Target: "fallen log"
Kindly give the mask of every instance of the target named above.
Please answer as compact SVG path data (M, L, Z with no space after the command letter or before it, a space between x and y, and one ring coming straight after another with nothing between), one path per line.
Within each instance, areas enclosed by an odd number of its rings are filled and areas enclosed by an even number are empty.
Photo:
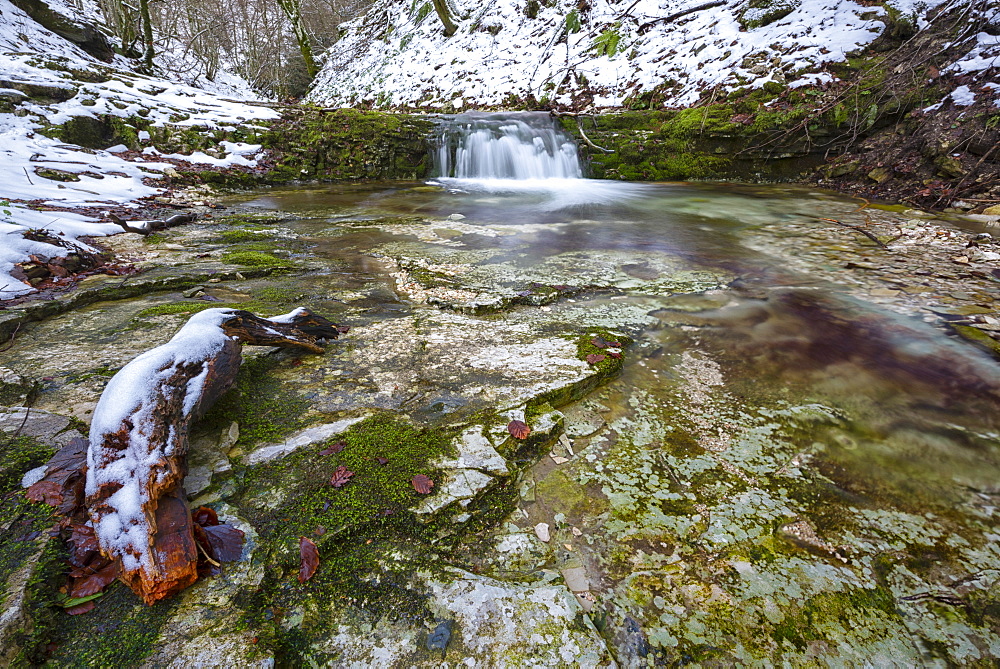
M183 485L190 425L233 385L240 364L242 344L303 348L314 353L323 352L318 340L333 339L347 330L303 308L272 319L262 319L248 312L231 309L208 309L193 316L170 341L135 358L110 380L94 411L87 457L86 503L101 552L118 565L118 577L149 604L182 591L197 579L198 551Z
M198 220L198 215L194 213L179 213L162 220L145 220L125 221L113 213L109 213L108 218L114 223L122 227L124 231L129 232L136 233L147 236L157 231L191 222Z

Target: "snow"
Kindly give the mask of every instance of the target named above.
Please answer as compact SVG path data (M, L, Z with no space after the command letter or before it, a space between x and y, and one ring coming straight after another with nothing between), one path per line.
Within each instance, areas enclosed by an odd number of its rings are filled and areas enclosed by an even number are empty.
M969 106L975 103L975 93L973 93L967 85L962 85L955 89L950 95L952 100L956 106Z
M40 131L50 124L61 124L75 117L144 115L155 126L192 126L210 128L254 126L279 116L274 110L247 102L231 100L220 95L257 100L247 85L227 75L209 84L213 91L135 73L132 62L118 55L111 64L97 61L74 45L45 30L7 0L0 0L0 78L8 86L29 85L61 91L66 100L45 105L28 99L17 89L0 88L0 96L20 101L19 115L0 112L0 203L10 200L40 201L46 205L65 208L133 205L137 200L161 194L164 190L143 180L158 179L172 164L163 160L128 160L123 153L127 148L121 145L105 150L87 149L44 136ZM28 261L31 253L48 257L65 255L67 249L22 239L28 229L42 227L74 244L80 236L100 236L120 233L122 228L74 214L35 211L16 203L0 207L0 300L30 293L35 289L9 275L15 263ZM213 156L203 153L190 156L175 154L165 157L226 167L234 165L257 166L254 157L261 146L221 142ZM93 22L98 15L95 1L85 0L81 11L68 2L49 2L62 13ZM79 182L59 182L40 177L35 171L42 168L77 174ZM151 134L145 130L138 134L140 142L149 143ZM89 73L86 82L69 70Z
M964 74L970 74L983 71L992 68L1000 68L1000 37L981 32L976 35L974 45L966 56L952 64L945 71L949 73ZM995 10L995 19L1000 20L1000 10Z
M510 95L571 104L571 96L564 91L553 97L552 89L564 84L577 91L585 86L595 93L594 107L618 107L628 98L674 80L678 85L660 92L665 106L683 106L695 102L704 90L717 86L724 92L742 86L759 87L772 80L794 85L803 76L816 73L823 63L843 60L848 52L874 40L884 27L875 17L884 10L847 0L803 0L785 17L758 29L742 30L737 18L742 6L694 12L669 23L658 22L641 35L640 27L647 22L701 2L694 0L664 8L659 0L639 0L628 16L621 17L626 5L605 0L594 0L581 31L560 42L566 16L577 6L573 0L561 0L540 8L535 19L524 18L520 0L458 1L455 16L464 16L455 35L445 39L436 15L410 11L411 3L400 0L380 0L365 17L343 25L343 37L327 52L325 65L308 99L328 105L433 106L460 100L464 106L502 106ZM616 53L598 56L594 41L606 30L616 30L620 37ZM369 36L374 22L395 26L387 40L372 40Z
M94 518L96 533L103 548L122 558L126 570L152 566L148 542L148 522L144 509L150 495L143 484L155 469L161 468L164 457L173 452L181 436L172 430L163 444L156 440L151 430L156 423L155 411L164 398L181 399L182 417L189 416L200 400L209 371L207 361L231 340L219 325L235 310L215 308L193 315L169 342L142 354L130 362L113 377L102 394L93 414L87 460L86 494L94 495L102 485L113 484L121 487L105 503L111 509ZM201 371L182 388L164 384L182 367L201 364ZM124 428L128 430L126 446L121 450L105 446L105 438ZM160 480L167 474L161 471ZM172 394L183 393L179 398Z

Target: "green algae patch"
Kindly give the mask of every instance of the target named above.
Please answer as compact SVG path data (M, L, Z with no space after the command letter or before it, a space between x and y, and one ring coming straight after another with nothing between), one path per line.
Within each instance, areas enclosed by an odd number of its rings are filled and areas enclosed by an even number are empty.
M228 263L253 267L264 267L285 268L292 267L294 264L290 260L278 257L261 251L249 250L237 250L223 253L222 260Z

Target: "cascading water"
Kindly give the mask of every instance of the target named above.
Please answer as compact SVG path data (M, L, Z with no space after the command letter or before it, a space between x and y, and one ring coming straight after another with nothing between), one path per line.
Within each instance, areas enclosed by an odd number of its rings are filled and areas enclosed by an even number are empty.
M439 126L436 158L437 176L446 178L524 180L553 179L580 179L583 175L577 149L572 139L560 130L550 116L543 112L519 112L515 113L471 113L442 117Z

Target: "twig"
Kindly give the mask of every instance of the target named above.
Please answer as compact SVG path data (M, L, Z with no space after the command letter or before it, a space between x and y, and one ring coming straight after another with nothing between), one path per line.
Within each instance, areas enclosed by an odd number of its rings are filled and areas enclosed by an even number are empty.
M25 167L23 166L22 165L22 170L23 170L30 185L34 185Z
M583 129L580 118L577 114L576 121L577 128L583 140L589 147L606 154L614 153L613 150L601 147L593 143L588 137Z
M817 220L833 223L864 235L873 241L884 250L888 250L888 247L872 233L862 228L833 219L806 214L802 214L803 216Z
M8 343L3 347L5 348L0 349L0 352L5 352L9 350L13 345L21 324L18 323L13 332Z

